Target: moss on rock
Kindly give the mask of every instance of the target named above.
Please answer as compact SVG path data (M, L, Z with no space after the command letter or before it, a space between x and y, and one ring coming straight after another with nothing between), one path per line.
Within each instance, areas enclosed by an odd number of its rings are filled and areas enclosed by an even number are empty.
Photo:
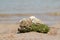
M40 24L36 25L37 24L33 24L31 25L32 31L34 31L43 33L47 33L49 31L49 27L48 26L44 24Z
M45 33L49 32L49 27L48 26L44 24L40 24L36 25L37 24L33 24L29 27L25 27L24 29L20 30L19 29L20 33L30 32L33 31L38 32Z

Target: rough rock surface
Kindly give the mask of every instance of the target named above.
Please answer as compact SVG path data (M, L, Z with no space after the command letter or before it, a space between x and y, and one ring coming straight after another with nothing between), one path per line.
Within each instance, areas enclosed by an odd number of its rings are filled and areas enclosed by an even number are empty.
M17 30L21 32L21 30L25 30L24 31L28 29L26 28L31 29L31 27L30 27L33 23L37 25L38 24L43 24L43 22L34 16L32 16L28 18L24 18L19 21L19 27L21 28L17 28L19 29Z
M21 30L25 30L23 31L28 30L25 28L30 28L31 24L32 24L32 20L29 18L24 18L19 21L19 23L20 21L18 31L21 32Z

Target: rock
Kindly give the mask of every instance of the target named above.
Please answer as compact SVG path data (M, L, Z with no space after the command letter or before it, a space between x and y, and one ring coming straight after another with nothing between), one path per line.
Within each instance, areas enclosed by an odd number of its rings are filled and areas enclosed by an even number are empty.
M32 30L32 29L31 25L34 24L36 25L39 24L37 25L44 24L43 22L34 16L32 16L28 18L24 18L19 21L19 27L21 28L18 28L18 31L22 32L26 32L27 30L27 32Z
M32 23L37 24L44 24L42 21L34 16L30 16L32 17L28 17L32 20Z
M18 28L18 31L22 30L26 31L24 30L28 30L25 28L30 28L31 24L32 24L32 20L29 18L24 18L20 20L19 23L19 27L21 28Z
M20 26L25 26L29 27L32 23L31 19L29 18L23 18L20 22Z

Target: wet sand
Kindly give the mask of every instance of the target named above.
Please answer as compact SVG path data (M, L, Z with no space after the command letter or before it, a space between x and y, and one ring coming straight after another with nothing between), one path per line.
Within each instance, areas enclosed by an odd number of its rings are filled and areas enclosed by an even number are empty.
M60 12L49 12L51 13L46 13L46 15L53 16L60 16Z
M13 14L0 14L0 17L4 17L15 16L27 16L38 15L44 15L39 13L38 14L34 13L35 14L31 13L32 14L28 13L23 14L21 13L17 13Z

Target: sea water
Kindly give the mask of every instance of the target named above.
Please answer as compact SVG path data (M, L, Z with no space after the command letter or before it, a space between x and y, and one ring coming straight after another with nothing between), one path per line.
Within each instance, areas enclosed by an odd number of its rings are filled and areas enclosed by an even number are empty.
M44 22L45 24L50 25L56 24L60 23L60 16L54 16L42 15L33 15L35 16ZM19 19L20 21L21 19L31 17L29 16L9 16L7 17L0 17L0 23L19 23Z
M42 14L40 13L53 12L60 12L60 0L0 0L0 14L3 14L1 13L6 14L10 14L21 13L25 13L23 14L27 13L36 14L34 13L38 13ZM60 16L55 16L41 15L35 15L36 17L40 19L46 24L50 25L60 23ZM19 22L20 19L27 17L30 17L28 16L10 16L8 17L0 17L0 23L15 23Z
M8 13L12 14L13 13L39 13L52 12L56 12L56 11L60 12L60 0L0 0L0 13L4 13L2 14L7 13L8 15Z

